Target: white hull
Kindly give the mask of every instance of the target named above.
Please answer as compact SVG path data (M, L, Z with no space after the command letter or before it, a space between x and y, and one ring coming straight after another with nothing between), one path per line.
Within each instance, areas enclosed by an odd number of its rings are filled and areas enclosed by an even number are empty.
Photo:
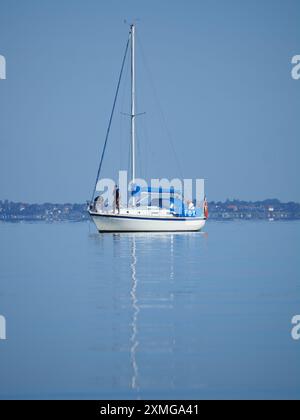
M99 232L171 232L190 231L192 232L199 231L205 226L205 219L196 217L189 217L185 218L181 217L149 217L129 216L109 214L104 214L89 212Z

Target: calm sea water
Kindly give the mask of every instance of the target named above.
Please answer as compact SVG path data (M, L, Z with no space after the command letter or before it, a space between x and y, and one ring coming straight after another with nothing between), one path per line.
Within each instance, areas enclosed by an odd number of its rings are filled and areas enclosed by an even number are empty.
M209 222L205 233L185 234L97 234L90 223L38 223L0 224L0 314L6 317L7 341L0 340L0 398L90 398L94 399L181 398L300 398L300 343L291 339L291 318L300 312L300 223Z

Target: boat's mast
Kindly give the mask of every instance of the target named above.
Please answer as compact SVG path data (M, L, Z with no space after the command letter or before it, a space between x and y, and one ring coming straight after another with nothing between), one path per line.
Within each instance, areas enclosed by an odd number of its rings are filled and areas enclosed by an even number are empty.
M135 181L136 174L135 159L135 104L135 26L133 23L131 26L131 154L132 152L131 160L132 172L131 177L133 184Z

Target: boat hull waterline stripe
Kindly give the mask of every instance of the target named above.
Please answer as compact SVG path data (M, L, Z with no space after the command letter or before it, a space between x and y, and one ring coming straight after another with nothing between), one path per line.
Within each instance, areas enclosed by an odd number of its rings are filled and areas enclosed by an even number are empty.
M198 217L198 218L193 216L184 218L175 216L166 218L167 217L161 217L159 216L155 217L135 216L125 215L121 215L103 214L91 213L89 214L93 217L107 217L111 218L128 219L148 220L163 221L177 222L182 221L186 221L190 222L197 221L206 221L206 219L204 218Z

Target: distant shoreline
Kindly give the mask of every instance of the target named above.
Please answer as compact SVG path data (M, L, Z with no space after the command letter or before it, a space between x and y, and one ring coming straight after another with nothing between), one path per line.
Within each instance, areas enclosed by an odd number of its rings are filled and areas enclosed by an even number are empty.
M295 202L283 203L276 199L266 199L268 200L254 202L250 201L232 200L227 200L224 202L209 202L209 220L258 220L281 221L300 220L300 204ZM89 216L86 204L70 203L59 204L57 203L32 204L20 202L4 201L0 201L0 221L9 222L27 221L32 222L44 221L48 222L65 221L77 222L89 220Z

